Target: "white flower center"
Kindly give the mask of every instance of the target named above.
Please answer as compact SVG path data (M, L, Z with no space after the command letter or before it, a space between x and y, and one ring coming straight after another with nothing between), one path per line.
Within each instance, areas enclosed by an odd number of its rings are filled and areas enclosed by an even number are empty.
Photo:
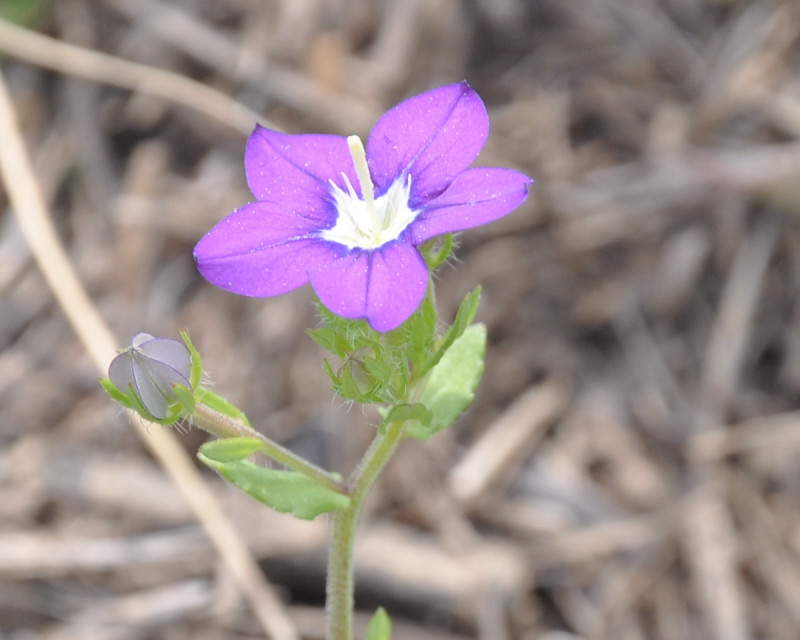
M368 169L363 145L357 136L350 136L348 141L364 199L359 198L346 175L342 174L348 191L345 191L331 181L331 187L338 215L335 225L330 229L322 231L323 239L343 244L349 248L375 249L397 238L415 218L418 212L411 209L408 204L411 182L410 175L405 181L399 177L382 196L374 199L374 191Z

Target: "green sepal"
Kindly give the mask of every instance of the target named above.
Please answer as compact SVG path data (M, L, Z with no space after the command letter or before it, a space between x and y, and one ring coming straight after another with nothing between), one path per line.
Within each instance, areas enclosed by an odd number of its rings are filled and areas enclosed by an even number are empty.
M352 320L335 315L318 302L318 307L325 326L308 333L318 344L336 356L332 362L326 359L322 365L331 382L334 392L349 401L391 406L409 397L410 389L424 380L443 355L474 319L480 299L480 287L467 295L459 308L453 325L437 340L438 322L434 299L432 280L427 292L417 309L404 323L392 331L381 333L374 330L363 320ZM449 252L450 239L444 242Z
M237 407L221 396L205 388L198 388L195 393L196 401L205 405L219 413L244 423L248 426L252 426L246 415Z
M372 379L377 381L390 379L393 373L392 367L380 359L374 358L364 358L362 361L364 369Z
M336 371L334 371L333 367L330 362L326 357L323 361L323 369L328 376L335 390L336 387L339 383L339 377Z
M127 408L133 409L129 396L123 392L108 378L104 377L99 380L100 384L113 400Z
M260 466L245 459L261 449L261 441L256 438L227 438L204 443L198 452L198 458L205 464L214 469L226 479L252 497L279 512L291 514L300 519L311 520L322 514L347 508L351 502L349 496L322 485L300 472L271 469Z
M307 334L321 347L326 350L339 355L337 352L337 334L333 328L327 326L314 329L307 330Z
M364 322L344 319L327 312L323 314L327 325L316 329L307 330L308 335L320 346L341 358L345 358L347 354L355 350L355 340L360 332L357 328ZM324 309L320 302L319 308Z
M483 374L487 334L484 324L475 324L466 328L444 353L431 371L419 401L432 412L432 417L428 425L418 421L410 423L407 430L408 435L420 439L425 439L451 425L472 402L475 390Z
M390 640L391 636L391 621L388 614L383 607L379 607L371 619L368 626L367 631L366 640Z
M180 333L181 337L190 353L191 359L191 363L190 376L189 380L192 388L196 390L199 386L202 376L202 361L199 353L191 341L188 334L184 329Z
M181 330L181 337L190 354L191 362L189 377L190 388L180 385L174 385L174 389L176 398L168 407L166 416L162 419L156 418L149 412L140 399L133 388L125 391L119 388L108 378L101 378L100 383L109 395L118 403L138 413L147 420L165 425L171 425L192 412L200 393L199 389L196 396L192 388L197 389L202 376L202 362L199 354L190 339L187 332Z
M401 360L407 369L404 374L406 383L413 384L411 379L412 371L415 379L422 378L421 371L434 352L437 328L437 315L434 303L433 284L429 281L428 290L419 307L404 324L389 335L391 342L404 356ZM398 388L398 397L407 397L407 387Z
M159 419L153 416L146 408L131 387L127 394L114 384L108 377L100 379L100 384L109 395L117 402L123 406L137 413L147 420L164 425L170 425L176 422L182 418L188 413L180 399L172 403L168 408L167 416L163 419Z
M375 390L375 384L373 380L363 375L359 375L360 380L357 381L354 374L354 368L358 366L352 363L342 368L341 372L338 377L338 385L334 383L334 390L347 399L361 403L366 403L375 402L377 397L374 392Z
M195 393L190 389L182 385L174 385L173 388L178 402L186 413L192 413L194 410L196 399Z
M419 248L424 259L430 271L433 271L441 265L449 256L452 250L453 244L453 235L448 233L434 238L424 243Z
M318 301L318 308L325 324L323 327L308 331L309 336L319 345L336 356L341 362L335 365L325 358L323 368L331 380L333 391L347 400L362 403L370 403L381 402L385 400L381 390L386 388L388 383L385 377L392 374L392 369L387 369L382 360L382 335L372 329L366 321L344 318L333 314Z

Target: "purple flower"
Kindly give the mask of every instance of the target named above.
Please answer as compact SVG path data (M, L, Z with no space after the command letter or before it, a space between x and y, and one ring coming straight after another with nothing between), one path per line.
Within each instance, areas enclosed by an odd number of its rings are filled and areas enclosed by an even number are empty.
M484 145L489 127L487 112L479 96L464 82L435 89L407 100L384 114L372 129L365 150L357 136L313 135L287 135L257 126L246 145L245 164L248 183L256 199L222 220L197 244L194 253L200 273L213 284L245 296L270 296L288 292L309 281L323 304L334 313L349 318L366 318L376 331L395 329L415 311L427 291L428 269L416 246L436 236L473 227L501 218L522 203L533 180L514 170L498 168L468 168Z

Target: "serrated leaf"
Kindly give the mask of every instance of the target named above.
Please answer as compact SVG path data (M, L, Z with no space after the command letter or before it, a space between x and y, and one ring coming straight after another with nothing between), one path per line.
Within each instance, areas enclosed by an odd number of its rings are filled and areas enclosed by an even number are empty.
M311 520L322 514L346 508L350 502L349 496L322 485L302 473L265 468L245 459L260 448L260 441L255 438L232 438L208 442L201 447L197 456L203 463L219 472L223 477L255 499L282 513L289 513L300 519Z
M387 613L383 607L379 607L371 619L368 626L366 640L390 640L391 636L391 621Z
M419 402L432 412L430 424L426 426L418 422L409 424L408 435L420 439L425 439L451 425L472 402L477 385L483 375L486 344L486 327L482 324L475 324L470 326L454 341L431 371Z

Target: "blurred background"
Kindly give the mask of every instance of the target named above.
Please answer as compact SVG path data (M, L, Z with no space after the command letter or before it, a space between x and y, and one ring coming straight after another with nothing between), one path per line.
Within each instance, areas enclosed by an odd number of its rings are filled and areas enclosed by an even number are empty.
M424 90L466 78L487 104L493 129L478 164L518 168L537 180L528 202L501 222L460 235L457 259L438 271L440 314L449 320L463 295L480 283L485 289L479 317L489 328L487 371L474 406L451 430L401 449L375 490L361 526L357 595L359 621L382 603L396 620L396 638L511 640L697 640L795 639L800 636L800 220L800 5L793 0L173 0L0 0L0 62L53 222L90 296L123 345L137 331L172 337L185 328L202 354L215 389L242 407L259 429L330 468L347 474L369 440L374 416L333 403L317 348L303 331L317 323L308 288L275 299L244 299L217 289L197 276L191 247L215 222L251 199L244 180L242 149L256 118L288 132L366 133L385 108ZM0 639L258 639L264 631L181 494L148 452L131 423L99 389L98 375L33 260L4 190L0 190ZM261 564L300 637L322 638L326 523L302 522L270 512L203 471L211 488ZM177 435L191 456L204 437L188 429Z

